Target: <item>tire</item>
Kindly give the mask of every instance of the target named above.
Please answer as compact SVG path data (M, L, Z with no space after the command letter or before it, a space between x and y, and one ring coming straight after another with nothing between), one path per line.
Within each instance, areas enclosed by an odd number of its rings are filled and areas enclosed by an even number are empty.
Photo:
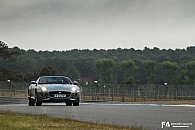
M73 106L79 106L79 102L73 102Z
M42 103L38 97L36 99L36 106L41 106L42 104Z
M77 101L73 102L73 106L79 106L79 99L78 97Z
M66 106L72 106L72 102L70 101L66 101Z
M28 105L30 106L34 106L35 104L35 100L30 97L29 98Z

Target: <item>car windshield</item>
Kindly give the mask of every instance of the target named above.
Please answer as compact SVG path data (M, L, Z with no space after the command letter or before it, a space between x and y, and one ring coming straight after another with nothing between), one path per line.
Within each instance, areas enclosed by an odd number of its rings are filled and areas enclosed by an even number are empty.
M41 77L38 82L38 84L73 84L71 80L65 77Z

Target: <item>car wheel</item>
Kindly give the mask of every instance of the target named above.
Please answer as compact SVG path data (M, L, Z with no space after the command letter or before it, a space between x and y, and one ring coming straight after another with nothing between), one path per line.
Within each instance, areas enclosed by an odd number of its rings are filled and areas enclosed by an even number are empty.
M79 102L73 102L73 106L79 106Z
M29 98L28 105L30 106L34 106L35 104L35 100L30 97Z
M42 104L42 103L38 97L36 101L36 106L41 106Z
M72 106L72 102L70 101L66 101L66 106Z
M79 99L78 97L77 101L73 102L73 106L79 106Z

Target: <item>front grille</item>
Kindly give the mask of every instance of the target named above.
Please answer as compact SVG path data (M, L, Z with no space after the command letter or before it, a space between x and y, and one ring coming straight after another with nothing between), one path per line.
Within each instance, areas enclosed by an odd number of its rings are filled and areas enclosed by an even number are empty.
M53 92L49 92L49 96L52 97L55 95L53 94L66 94L66 97L70 97L71 92L61 91L51 91Z

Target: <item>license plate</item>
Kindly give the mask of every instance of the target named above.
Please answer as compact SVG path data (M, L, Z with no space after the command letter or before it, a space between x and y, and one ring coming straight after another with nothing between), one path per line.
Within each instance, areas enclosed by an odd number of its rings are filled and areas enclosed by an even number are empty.
M66 97L66 94L54 94L54 97L58 97L57 98L59 97L62 98Z

